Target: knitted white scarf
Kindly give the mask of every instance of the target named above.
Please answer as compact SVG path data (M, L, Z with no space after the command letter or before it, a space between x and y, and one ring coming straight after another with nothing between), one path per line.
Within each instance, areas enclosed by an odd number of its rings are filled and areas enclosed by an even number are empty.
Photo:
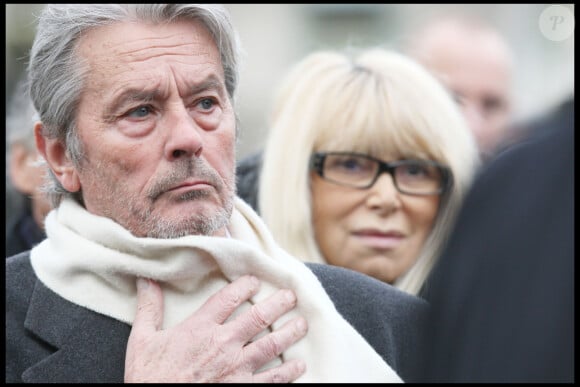
M347 323L337 311L315 275L297 259L289 255L278 246L258 215L240 199L236 198L234 211L228 228L231 238L200 236L189 236L173 239L138 238L111 219L93 215L72 200L66 200L46 217L45 226L48 238L31 250L32 267L41 281L49 288L67 300L94 311L131 324L136 312L136 277L145 277L159 281L164 293L164 328L171 327L182 321L227 283L245 274L253 274L261 280L260 292L250 300L255 303L266 298L282 287L294 289L298 301L295 309L273 324L272 328L277 329L292 318L301 315L307 319L309 328L307 336L283 353L285 358L300 358L306 361L307 371L297 382L401 382L400 378L382 359L354 328Z

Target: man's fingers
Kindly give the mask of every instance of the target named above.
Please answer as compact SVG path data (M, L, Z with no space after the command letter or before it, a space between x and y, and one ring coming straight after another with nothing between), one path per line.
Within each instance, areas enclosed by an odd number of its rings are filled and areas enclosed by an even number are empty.
M247 342L265 329L284 314L293 309L296 305L296 297L293 291L288 289L283 289L276 292L265 300L254 305L248 310L242 313L229 323L234 332L234 336Z
M133 323L132 331L138 331L141 333L153 332L158 330L162 326L163 318L163 296L161 288L157 283L151 280L142 278L137 278L137 311Z
M253 377L253 383L291 383L304 374L306 370L306 363L302 360L296 359L286 361L281 365L256 374Z
M210 297L200 308L198 314L207 318L216 323L220 324L224 323L241 304L249 299L256 294L260 286L260 282L256 277L249 275L245 275L235 280Z
M309 329L306 320L302 317L298 317L286 323L280 328L261 337L255 341L247 345L244 349L244 357L252 365L253 369L258 369L282 353L295 343L304 337Z

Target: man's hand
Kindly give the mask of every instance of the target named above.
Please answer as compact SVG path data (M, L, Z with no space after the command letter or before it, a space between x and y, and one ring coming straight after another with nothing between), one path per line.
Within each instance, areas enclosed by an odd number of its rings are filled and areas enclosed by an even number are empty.
M196 311L184 321L173 328L161 330L163 318L163 296L160 286L152 280L137 279L137 311L127 345L125 364L125 382L131 383L154 382L293 382L306 371L306 365L302 359L287 360L280 365L260 372L256 371L279 355L290 346L305 336L307 329L306 319L300 317L293 319L274 332L269 332L252 343L248 342L296 305L296 298L292 290L280 290L265 300L253 306L231 321L225 322L240 305L256 294L259 288L259 282L254 276L243 276L229 284L212 296Z

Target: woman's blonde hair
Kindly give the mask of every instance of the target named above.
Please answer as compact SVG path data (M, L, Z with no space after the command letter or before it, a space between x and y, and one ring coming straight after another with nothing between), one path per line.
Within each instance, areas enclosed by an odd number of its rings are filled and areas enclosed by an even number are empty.
M259 211L282 247L303 261L325 263L314 238L310 185L309 158L314 151L354 151L378 156L388 154L403 158L418 158L435 160L449 167L453 176L453 186L442 198L434 226L415 264L393 284L397 287L412 294L418 294L442 248L455 216L479 162L476 144L458 108L450 95L439 82L422 67L411 59L401 54L380 48L372 48L367 50L323 51L312 53L294 66L282 83L275 100L268 139L265 148L259 190Z

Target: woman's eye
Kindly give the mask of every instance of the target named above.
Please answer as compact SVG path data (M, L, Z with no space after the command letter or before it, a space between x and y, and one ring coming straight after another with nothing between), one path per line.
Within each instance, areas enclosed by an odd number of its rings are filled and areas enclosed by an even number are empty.
M428 167L421 165L407 165L404 170L404 172L406 175L418 177L426 177L430 175L430 172Z
M407 173L412 174L417 174L424 173L423 167L417 166L409 165L411 166L407 166Z
M341 161L340 161L339 165L343 168L353 170L351 169L356 169L360 168L360 163L358 160L354 159L345 159Z

